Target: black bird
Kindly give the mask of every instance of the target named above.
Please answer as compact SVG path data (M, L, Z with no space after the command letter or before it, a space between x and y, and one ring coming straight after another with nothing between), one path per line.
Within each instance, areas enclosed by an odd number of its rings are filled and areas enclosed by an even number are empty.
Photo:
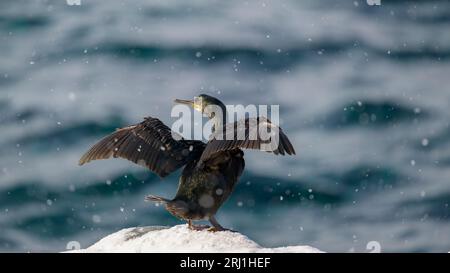
M96 159L118 158L124 158L150 169L161 177L164 177L185 165L180 178L177 193L173 200L151 195L147 196L145 200L163 203L168 211L173 215L187 221L190 229L200 229L205 228L191 224L193 220L209 220L213 227L208 230L215 231L226 230L215 220L215 215L218 210L231 194L244 169L245 163L243 149L249 149L264 150L278 155L295 154L295 150L287 137L280 128L264 117L248 118L232 123L226 124L226 109L224 104L216 98L202 94L193 100L175 100L176 103L188 105L207 116L213 123L210 139L207 143L196 140L187 140L174 133L158 119L150 117L145 118L143 122L119 129L104 138L94 145L79 161L79 166ZM251 129L255 124L268 126L273 132L269 139L261 137L259 133L255 135ZM224 115L218 115L212 109L220 109ZM272 143L272 137L279 140Z

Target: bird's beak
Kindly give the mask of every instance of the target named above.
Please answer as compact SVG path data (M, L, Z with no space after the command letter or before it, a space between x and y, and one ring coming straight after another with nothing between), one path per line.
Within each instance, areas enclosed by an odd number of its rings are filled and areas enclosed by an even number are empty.
M176 99L175 99L174 103L175 101L175 103L187 105L191 107L194 107L194 101L190 100Z

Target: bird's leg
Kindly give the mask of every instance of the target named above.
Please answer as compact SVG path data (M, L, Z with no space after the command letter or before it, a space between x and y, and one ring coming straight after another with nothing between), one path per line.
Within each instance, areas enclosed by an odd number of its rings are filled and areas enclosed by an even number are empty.
M225 228L221 226L215 218L214 216L210 216L209 220L213 227L212 227L207 230L212 232L223 231L227 231L236 232L236 231L228 229Z
M199 231L210 228L209 226L205 225L194 225L192 224L192 220L187 220L188 224L188 228L191 230Z

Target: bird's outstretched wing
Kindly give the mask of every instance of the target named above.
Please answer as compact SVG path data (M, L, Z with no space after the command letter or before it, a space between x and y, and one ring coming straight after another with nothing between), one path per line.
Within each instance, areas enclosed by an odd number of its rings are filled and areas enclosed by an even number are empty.
M147 117L143 122L127 127L122 128L107 136L98 142L93 146L83 155L79 161L79 165L82 165L93 160L103 159L107 159L111 157L118 158L116 157L124 158L138 164L146 167L157 174L161 177L166 176L187 163L191 159L203 151L205 143L193 140L185 140L180 136L177 140L172 137L172 131L157 118Z
M296 153L287 136L283 133L282 129L274 124L268 119L264 117L259 117L257 118L248 118L232 123L225 124L222 130L218 130L212 134L201 156L200 161L205 161L215 154L222 151L238 149L254 149L268 152L272 152L277 155L279 154L283 155L287 154L291 155ZM259 129L261 126L265 133L261 133ZM268 130L264 131L266 127Z

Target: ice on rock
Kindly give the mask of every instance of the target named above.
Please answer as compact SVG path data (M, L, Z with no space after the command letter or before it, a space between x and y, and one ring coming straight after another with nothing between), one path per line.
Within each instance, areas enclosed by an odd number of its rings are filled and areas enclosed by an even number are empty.
M95 252L167 252L236 252L269 253L321 253L322 251L309 246L290 246L271 248L265 248L261 246L247 237L237 232L225 231L221 232L195 231L188 229L187 225L178 225L172 227L150 226L123 229L104 238L88 248L71 251L69 252L80 252L84 253Z

